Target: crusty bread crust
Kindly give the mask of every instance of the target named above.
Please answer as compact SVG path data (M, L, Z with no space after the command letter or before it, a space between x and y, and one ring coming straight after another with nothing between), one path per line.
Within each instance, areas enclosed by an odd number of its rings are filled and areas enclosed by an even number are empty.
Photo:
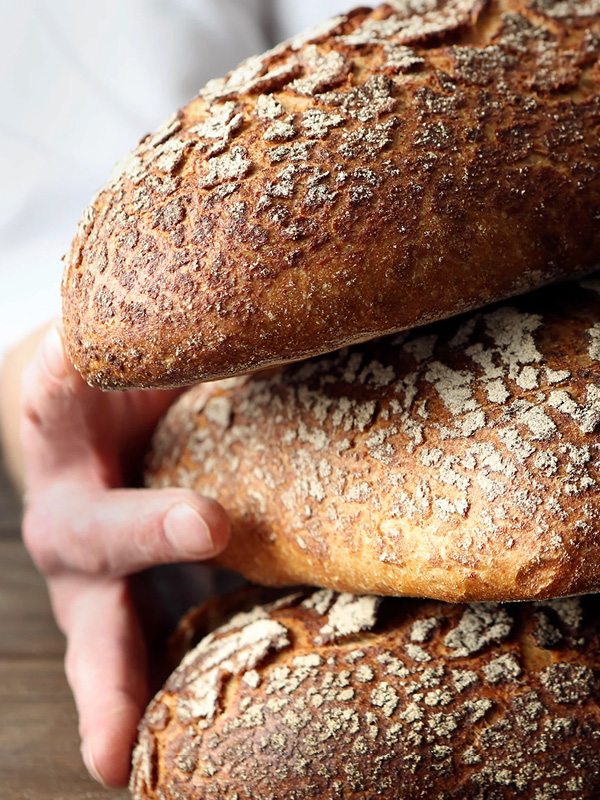
M161 130L143 142L85 214L67 259L64 283L64 326L69 354L87 381L104 388L177 385L252 371L264 366L299 359L466 311L568 275L587 271L600 260L600 66L600 7L596 0L404 0L369 9L358 9L244 64L225 79L212 82Z
M419 800L596 800L600 795L600 722L598 681L600 641L598 596L504 607L496 604L446 605L435 602L357 597L308 590L239 614L191 650L149 707L140 728L131 782L134 800ZM201 611L186 620L185 635L207 619Z
M447 600L522 600L600 591L600 280L553 287L480 313L317 358L270 375L196 387L181 397L158 428L147 476L149 486L185 485L220 500L232 518L233 540L219 562L265 585L311 584L345 591L429 597Z

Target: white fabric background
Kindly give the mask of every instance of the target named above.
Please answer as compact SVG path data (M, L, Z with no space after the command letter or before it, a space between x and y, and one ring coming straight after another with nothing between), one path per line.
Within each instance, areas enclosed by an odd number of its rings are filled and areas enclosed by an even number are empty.
M67 248L82 209L109 175L114 163L146 133L155 128L178 107L190 99L209 78L223 74L242 59L353 5L349 0L18 0L0 0L0 355L12 343L59 312L60 258Z

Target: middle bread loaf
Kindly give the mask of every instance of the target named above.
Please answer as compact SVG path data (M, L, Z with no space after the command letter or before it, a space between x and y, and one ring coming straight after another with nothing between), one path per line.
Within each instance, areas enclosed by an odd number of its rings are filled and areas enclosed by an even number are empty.
M346 350L265 376L198 387L181 397L158 430L147 478L150 486L183 485L220 500L233 520L233 541L220 562L259 583L273 585L308 583L351 592L432 597L445 600L499 600L545 598L600 590L600 446L597 433L600 422L600 280L549 289L490 310L413 333Z

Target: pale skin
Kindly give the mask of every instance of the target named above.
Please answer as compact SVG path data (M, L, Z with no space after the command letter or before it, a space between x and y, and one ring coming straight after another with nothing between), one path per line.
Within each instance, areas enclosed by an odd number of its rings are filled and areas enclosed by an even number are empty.
M128 590L128 576L154 565L205 560L223 550L229 538L229 522L220 505L184 489L124 489L157 421L177 395L161 391L105 393L87 386L66 358L58 329L53 325L36 333L8 354L0 374L0 422L7 469L24 493L23 537L32 559L46 579L55 619L67 639L65 670L77 704L82 756L91 775L106 786L123 786L128 781L131 749L135 739L137 724L147 701L145 650L140 626Z

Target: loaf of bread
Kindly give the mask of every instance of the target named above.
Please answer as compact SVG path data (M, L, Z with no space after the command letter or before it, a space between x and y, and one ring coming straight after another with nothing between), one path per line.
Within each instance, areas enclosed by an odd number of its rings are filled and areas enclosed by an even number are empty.
M64 286L64 327L69 355L88 382L106 388L179 385L254 371L262 367L297 360L483 306L562 277L589 272L600 260L600 7L595 0L395 0L372 10L360 8L244 63L224 79L215 80L153 136L146 137L85 214L67 259Z
M600 591L600 279L545 289L492 309L310 360L266 375L234 379L192 389L175 404L157 430L146 479L150 486L186 486L219 500L231 515L234 539L219 562L266 586L308 584L349 592L430 597L446 600L525 600Z
M360 597L308 590L238 614L192 649L148 708L141 726L130 785L135 800L472 800L596 800L600 795L600 724L598 680L600 665L599 598L593 597L504 606L498 604L448 605L436 602Z

